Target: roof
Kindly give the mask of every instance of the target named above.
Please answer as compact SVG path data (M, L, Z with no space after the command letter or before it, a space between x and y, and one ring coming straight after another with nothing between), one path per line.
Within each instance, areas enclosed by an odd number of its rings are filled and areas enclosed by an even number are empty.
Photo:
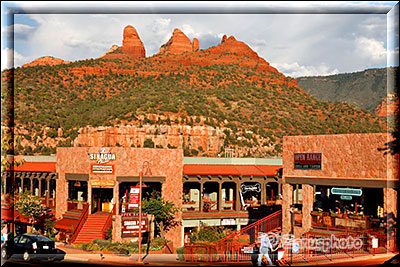
M199 164L209 165L258 165L282 165L282 158L280 157L268 158L227 158L205 157L184 157L184 165L191 164L201 165Z
M279 165L232 165L204 164L185 164L183 171L184 175L231 175L254 176L274 176L279 170L283 166Z
M59 229L67 230L72 232L75 228L78 223L78 221L77 219L63 218L59 220L58 220L54 226L54 228Z
M16 171L36 172L56 172L56 162L23 162L23 164L19 166L14 166L9 169Z

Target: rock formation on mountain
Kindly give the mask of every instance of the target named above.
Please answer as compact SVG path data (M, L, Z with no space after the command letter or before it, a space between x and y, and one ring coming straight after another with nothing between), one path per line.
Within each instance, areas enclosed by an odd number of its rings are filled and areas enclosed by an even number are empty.
M145 57L145 49L143 44L136 30L133 26L129 25L124 28L122 46L122 51L126 54L130 56L132 58L140 58Z
M22 67L36 66L39 65L52 65L50 66L61 64L66 64L70 63L69 61L65 61L61 59L50 56L46 56L35 59L34 61L33 61L29 63L22 65Z
M228 38L224 35L220 44L216 46L212 47L208 49L207 50L213 53L220 54L229 53L233 53L239 56L244 56L256 60L261 59L257 54L256 52L255 52L247 45L244 42L238 41L232 35Z
M198 51L199 49L199 42L197 38L193 38L192 47L192 51Z
M196 51L199 49L198 41L195 37L193 40L193 45L192 43L188 37L180 30L176 28L175 28L172 36L168 41L167 43L163 44L160 48L160 53L178 53Z

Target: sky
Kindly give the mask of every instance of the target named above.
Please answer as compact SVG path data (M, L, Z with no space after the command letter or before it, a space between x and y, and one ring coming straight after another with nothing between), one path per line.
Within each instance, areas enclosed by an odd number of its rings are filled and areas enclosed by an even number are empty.
M131 25L135 27L144 45L148 57L158 52L161 45L167 42L175 27L180 29L192 40L195 36L199 41L200 49L205 49L219 44L223 35L232 35L238 40L246 43L263 58L285 75L293 77L329 75L333 74L360 71L370 68L398 65L398 25L394 17L398 16L398 2L281 2L252 2L248 3L238 2L188 2L184 3L136 2L22 2L2 1L2 44L2 60L1 69L20 66L42 56L51 56L70 61L101 57L113 44L121 46L124 26ZM10 52L14 54L14 63L6 58Z

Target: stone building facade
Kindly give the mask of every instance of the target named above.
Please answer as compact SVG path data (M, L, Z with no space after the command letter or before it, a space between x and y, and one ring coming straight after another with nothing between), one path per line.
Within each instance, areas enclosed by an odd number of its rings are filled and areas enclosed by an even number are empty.
M378 189L383 191L384 214L392 214L397 219L397 194L399 171L399 155L393 152L393 138L391 134L383 133L375 134L350 134L299 136L286 136L283 140L283 177L282 232L288 234L291 230L291 219L290 208L293 203L293 190L301 185L302 205L302 227L295 227L294 232L297 237L312 228L310 212L312 213L316 186L354 188ZM295 154L306 154L308 153L320 154L321 158L316 166L301 167L296 165Z
M116 214L113 219L113 241L122 241L121 232L120 197L119 185L122 181L127 182L137 182L139 178L139 173L143 171L143 182L154 181L158 181L162 184L161 195L164 199L172 202L181 210L183 155L182 149L163 149L108 147L104 148L98 147L85 147L63 148L57 148L57 174L58 172L56 207L56 218L60 219L67 210L68 194L68 180L76 180L87 181L88 189L88 202L91 203L93 188L108 188L113 190L113 204L117 207ZM181 227L177 226L174 230L168 232L166 238L176 244L180 244L181 236ZM180 212L176 218L179 221L183 220ZM102 168L97 166L105 166L106 169Z

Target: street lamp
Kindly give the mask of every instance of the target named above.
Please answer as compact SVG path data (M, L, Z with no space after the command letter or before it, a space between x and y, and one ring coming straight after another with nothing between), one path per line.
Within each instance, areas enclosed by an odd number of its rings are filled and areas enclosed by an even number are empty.
M290 261L290 265L292 265L293 261L293 248L294 232L294 214L295 206L293 203L290 207L290 211L289 209L291 216L291 243L290 256L291 254Z
M137 262L141 263L142 262L141 253L142 232L142 191L143 169L147 168L146 169L146 175L151 175L151 171L149 167L149 163L148 161L144 161L143 164L142 171L139 172L139 224L138 249L139 251L138 258Z

